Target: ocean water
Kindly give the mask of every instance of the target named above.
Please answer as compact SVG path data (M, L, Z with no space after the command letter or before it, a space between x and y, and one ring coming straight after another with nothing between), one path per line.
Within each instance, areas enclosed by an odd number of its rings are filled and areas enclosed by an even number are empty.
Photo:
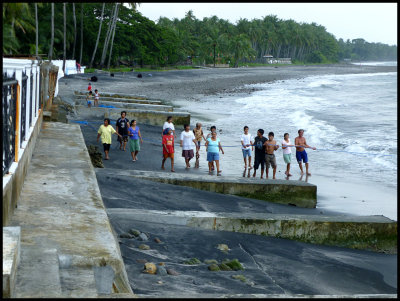
M304 134L308 145L315 146L317 150L307 150L312 177L302 178L292 149L291 179L305 181L318 185L318 208L335 210L339 212L362 215L382 215L397 220L397 72L381 73L312 76L300 79L293 79L261 84L249 85L260 90L243 97L229 97L221 96L205 98L195 104L179 103L182 109L192 112L192 125L200 121L206 131L212 125L216 125L225 153L221 158L221 164L224 175L242 175L244 165L240 147L240 136L245 125L249 126L251 134L255 136L258 128L264 129L266 137L269 131L274 132L276 141L280 144L285 132L289 133L292 144L299 128L306 130ZM281 148L276 151L278 168L277 179L285 179L285 166ZM397 62L372 62L363 64L376 64L397 65Z

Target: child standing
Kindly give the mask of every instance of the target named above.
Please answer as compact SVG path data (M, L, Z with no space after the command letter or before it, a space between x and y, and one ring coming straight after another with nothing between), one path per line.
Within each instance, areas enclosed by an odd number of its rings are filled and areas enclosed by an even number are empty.
M274 151L278 149L279 147L274 139L274 134L273 132L269 132L268 137L269 139L265 142L266 152L265 156L266 166L266 179L268 179L269 166L271 165L273 169L273 179L276 179L276 172L277 166Z
M251 134L248 133L249 129L248 126L244 126L244 134L241 135L241 140L243 157L244 159L245 169L247 169L247 166L246 157L248 157L249 169L249 170L252 169L251 162L251 152L254 150L253 145L253 139L251 135Z
M164 164L167 158L171 158L171 171L174 172L175 172L174 167L174 136L171 128L168 128L168 131L166 135L163 135L162 143L163 147L163 157L161 169L165 169L164 166Z
M96 107L100 106L98 104L99 98L99 94L97 89L95 89L94 98L94 106L98 106Z
M291 154L291 150L290 147L291 147L295 146L290 144L289 134L285 132L284 136L284 140L282 140L283 157L284 161L287 165L287 169L286 169L285 173L288 177L291 176L293 175L291 174L290 173Z
M254 155L255 153L254 164L254 170L253 177L257 176L256 175L256 171L261 163L261 179L263 178L265 163L265 142L269 139L267 139L263 136L264 132L263 128L257 131L257 135L254 139L254 144L255 148Z
M89 91L92 91L92 87L90 82L89 81L88 88L87 90Z
M206 141L206 137L205 139L204 134L202 128L202 124L200 123L196 123L196 127L193 130L196 142L196 159L195 168L199 168L199 157L200 157L199 153L201 141L203 138L205 142Z
M166 121L165 121L163 125L163 129L162 136L164 135L164 131L169 128L173 131L173 134L176 139L176 137L174 125L172 121L173 121L173 117L172 116L168 116Z
M86 98L87 104L87 105L90 109L92 103L91 101L93 97L92 92L93 91L89 91L89 92Z

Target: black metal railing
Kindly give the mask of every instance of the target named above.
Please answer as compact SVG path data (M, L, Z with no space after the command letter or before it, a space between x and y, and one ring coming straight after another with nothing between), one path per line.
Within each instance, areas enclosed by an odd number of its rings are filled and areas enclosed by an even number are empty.
M26 136L26 117L27 97L27 78L28 78L24 73L22 77L21 97L21 126L20 131L21 135L20 138L20 145L22 145L22 143L24 140Z
M32 114L33 108L32 110L33 96L33 74L31 71L30 78L30 96L29 107L28 105L29 109L29 126L32 126Z
M39 109L41 109L42 108L43 100L42 83L42 72L40 68L39 77Z
M17 81L15 78L15 74L11 78L4 74L3 73L2 107L3 129L3 176L8 172L11 165L15 159L15 141L16 119L17 90Z
M37 82L38 84L38 78L39 74L40 73L36 72L35 79L35 83L36 87L35 92L35 108L34 106L35 117L37 117L37 112L38 96L38 87Z

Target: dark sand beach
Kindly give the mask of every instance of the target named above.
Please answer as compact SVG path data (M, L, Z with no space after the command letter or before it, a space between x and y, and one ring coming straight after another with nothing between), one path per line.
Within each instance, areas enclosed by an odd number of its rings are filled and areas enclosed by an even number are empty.
M142 124L138 121L144 140L136 162L132 162L129 151L121 151L114 135L110 153L110 160L103 161L105 168L96 168L96 175L104 203L112 225L117 235L134 228L148 234L149 240L144 242L136 239L119 238L121 250L132 289L140 296L200 297L206 294L295 294L318 295L393 294L397 293L397 256L343 248L314 245L283 239L219 231L210 231L164 224L153 220L144 222L129 216L129 210L149 210L215 212L239 212L324 215L352 215L342 211L336 212L332 210L299 208L240 197L220 194L167 184L163 184L121 176L118 172L125 169L133 170L160 171L161 159L160 128ZM181 101L195 102L203 97L218 95L231 96L255 91L244 85L304 77L313 75L384 72L396 71L396 67L337 65L323 66L295 66L229 69L205 69L159 72L145 72L142 79L136 78L137 72L117 73L112 77L105 73L97 73L98 81L94 85L103 91L133 94L164 100L172 104ZM89 77L95 74L67 76L60 80L59 96L66 102L73 103L73 91L86 91ZM205 258L219 260L236 258L246 266L244 271L210 272L204 262ZM80 125L87 146L96 145L103 154L102 145L96 142L96 131L102 123L101 119L87 120L80 116L70 116L71 121L87 121L89 125ZM204 148L199 169L185 169L180 147L176 147L175 166L176 173L207 174ZM157 263L164 262L166 267L175 270L180 275L152 275L141 273L145 261ZM234 171L228 169L229 162L221 158L223 176L242 177L242 170ZM312 178L322 185L331 186L326 178L313 174ZM184 261L195 257L204 263L187 266ZM228 244L230 251L225 253L215 248L216 244ZM144 243L150 245L150 250L141 250L138 246ZM240 274L246 277L246 282L231 277ZM322 197L333 198L339 197L330 191ZM165 173L169 172L170 164L167 160ZM161 243L153 242L156 237L160 239ZM350 184L347 193L351 194L352 188Z

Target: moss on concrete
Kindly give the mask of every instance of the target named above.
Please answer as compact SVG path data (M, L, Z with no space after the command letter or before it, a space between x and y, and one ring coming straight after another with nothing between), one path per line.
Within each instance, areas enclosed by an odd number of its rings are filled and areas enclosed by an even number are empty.
M199 259L195 258L191 258L191 259L184 262L184 264L192 265L201 264L201 261Z
M226 264L224 263L222 263L217 266L221 269L219 270L226 271L232 271L232 268Z
M247 280L245 276L243 275L232 275L231 277L234 279L241 280L242 282L246 282Z
M230 259L226 259L221 262L224 264L225 264L233 270L237 271L238 270L244 270L243 266L242 265L239 261L238 259L228 260Z
M211 264L209 267L208 265L208 269L211 271L220 271L220 269L218 265L216 264Z

